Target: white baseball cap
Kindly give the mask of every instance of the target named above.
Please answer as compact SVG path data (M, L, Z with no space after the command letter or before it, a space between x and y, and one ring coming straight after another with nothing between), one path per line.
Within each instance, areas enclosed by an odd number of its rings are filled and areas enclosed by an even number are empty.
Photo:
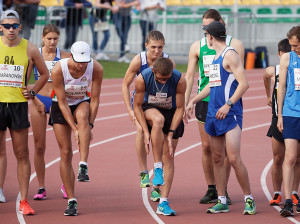
M71 51L73 58L74 61L78 63L86 63L91 61L91 52L89 44L83 41L76 41L71 47Z
M13 10L7 10L2 12L0 21L4 20L5 19L18 19L19 21L19 16L17 12Z

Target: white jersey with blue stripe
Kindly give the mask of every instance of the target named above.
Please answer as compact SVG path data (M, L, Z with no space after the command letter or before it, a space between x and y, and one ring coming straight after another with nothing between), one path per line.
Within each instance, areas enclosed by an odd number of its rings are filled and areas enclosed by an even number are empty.
M300 59L298 55L293 51L289 53L290 57L289 62L287 74L287 81L286 85L287 85L282 114L282 116L299 117L300 117L300 92L299 88L300 78ZM298 76L294 74L298 72Z
M215 117L215 116L217 112L230 98L234 93L238 85L238 83L233 74L225 70L223 66L223 62L225 55L228 50L231 50L236 51L231 47L226 47L222 53L218 58L219 59L214 59L212 65L217 64L219 64L220 72L221 84L218 86L210 87L210 99L208 104L208 108L207 117ZM240 98L230 109L229 114L228 112L227 116L232 115L237 115L241 116L243 115L243 111L242 98Z

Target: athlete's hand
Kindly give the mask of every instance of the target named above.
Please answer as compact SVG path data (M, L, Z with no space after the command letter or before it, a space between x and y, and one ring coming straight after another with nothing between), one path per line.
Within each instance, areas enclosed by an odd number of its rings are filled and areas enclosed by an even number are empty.
M144 140L145 148L147 155L149 154L150 150L150 134L147 130L147 132L144 132Z
M42 113L41 114L41 115L45 115L46 113L46 108L44 104L36 97L35 98L33 101L35 104L37 108L38 112Z
M269 97L267 103L268 106L272 107L272 97Z
M133 110L132 109L129 113L130 118L133 123L135 124L136 120L136 118Z
M76 144L79 148L79 141L80 143L79 137L79 133L77 129L74 131L75 141Z
M283 124L283 120L282 116L278 116L278 120L277 125L278 130L282 133L283 131L283 127L284 129Z
M27 86L24 86L20 88L24 91L22 91L23 96L27 99L33 99L33 97L30 93L30 90L28 90Z
M168 147L170 156L173 157L174 155L174 150L172 142L173 137L173 133L171 132L169 132L167 136Z
M185 114L187 115L184 115L188 118L186 119L190 119L193 114L194 106L194 105L191 100L188 105L187 105L185 109Z
M226 104L224 105L220 108L216 114L216 115L215 117L220 120L222 119L226 119L225 118L229 111L231 107L228 105Z

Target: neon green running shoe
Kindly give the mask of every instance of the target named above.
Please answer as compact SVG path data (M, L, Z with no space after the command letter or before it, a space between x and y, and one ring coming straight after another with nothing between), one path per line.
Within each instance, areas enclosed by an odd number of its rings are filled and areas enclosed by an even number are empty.
M149 174L147 173L140 173L141 178L140 185L142 188L149 187L151 186L151 183L149 178Z
M161 193L159 188L153 188L151 194L151 198L150 199L155 202L159 202L159 201L161 197Z
M243 214L246 215L251 215L255 214L256 210L256 206L255 205L254 200L253 200L249 198L247 198L245 204L245 208Z
M210 213L214 213L212 214L221 213L225 213L229 212L228 204L222 204L220 200L218 200L216 204L212 207L206 210L208 211L205 212Z

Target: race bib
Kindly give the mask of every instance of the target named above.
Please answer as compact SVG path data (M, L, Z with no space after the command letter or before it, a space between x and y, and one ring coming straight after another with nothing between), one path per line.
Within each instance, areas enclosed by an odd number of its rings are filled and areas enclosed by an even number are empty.
M13 87L22 87L23 82L24 66L18 65L14 65L0 64L0 86Z
M47 68L49 71L49 77L48 81L51 82L52 82L51 72L54 66L58 61L45 61L45 63L47 67ZM40 77L40 73L38 71L38 79Z
M210 66L212 63L215 56L216 55L205 55L207 56L203 56L203 63L204 73L206 77L209 77Z
M159 108L166 109L171 109L172 107L172 96L168 97L161 97L157 96L149 95L148 99L148 103L152 105L154 105Z
M67 98L72 99L84 99L85 96L87 92L88 88L88 86L84 85L65 85L65 93Z
M294 68L294 76L295 86L295 90L300 90L300 69L298 68Z
M220 69L220 64L212 64L214 65L210 65L209 80L209 87L212 87L221 86L221 82Z

